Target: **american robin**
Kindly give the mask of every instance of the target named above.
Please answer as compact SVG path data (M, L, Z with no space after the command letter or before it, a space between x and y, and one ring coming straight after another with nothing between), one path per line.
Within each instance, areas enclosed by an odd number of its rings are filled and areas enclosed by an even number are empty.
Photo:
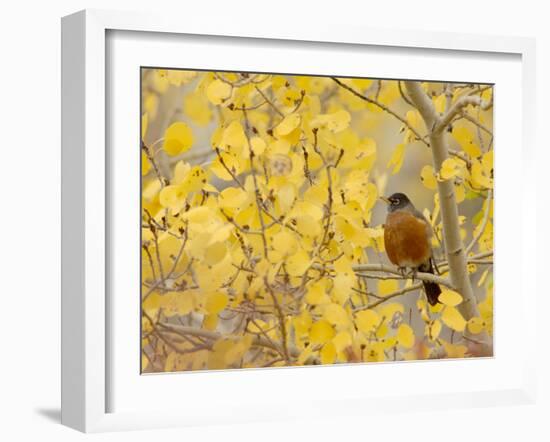
M433 274L433 258L431 244L432 229L422 213L417 210L406 195L402 193L395 193L388 197L381 197L389 206L384 228L384 240L386 252L390 261L404 271L408 267L414 272L419 271ZM438 284L432 282L422 281L428 301L432 305L437 304L441 290Z

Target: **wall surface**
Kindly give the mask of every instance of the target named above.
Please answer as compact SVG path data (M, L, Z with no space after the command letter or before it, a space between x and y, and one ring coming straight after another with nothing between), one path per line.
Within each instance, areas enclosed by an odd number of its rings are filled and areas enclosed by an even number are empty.
M304 21L314 21L324 28L334 23L380 27L531 36L537 37L538 102L537 108L539 155L539 201L547 200L546 165L549 159L545 127L549 119L550 33L543 1L508 2L465 0L454 2L396 0L392 2L366 2L343 0L337 2L277 0L269 3L237 1L182 2L129 0L61 0L45 2L20 0L3 4L0 20L0 143L1 147L0 182L2 206L0 220L1 274L0 355L0 431L3 440L83 440L85 436L59 425L60 307L60 17L84 8L106 8L126 10L159 10L166 13L181 13L182 26L196 14L225 16L227 20L261 20L299 24ZM149 441L160 438L184 440L341 440L348 437L358 440L509 440L548 440L549 383L547 377L540 377L540 406L509 407L388 415L383 414L360 421L339 419L317 422L293 422L183 430L169 430L95 435L94 440L116 440ZM540 326L541 374L549 372L548 329ZM548 261L533 256L532 275ZM541 287L539 312L550 306ZM538 225L548 224L548 210L540 210ZM540 231L541 244L547 244L548 235Z

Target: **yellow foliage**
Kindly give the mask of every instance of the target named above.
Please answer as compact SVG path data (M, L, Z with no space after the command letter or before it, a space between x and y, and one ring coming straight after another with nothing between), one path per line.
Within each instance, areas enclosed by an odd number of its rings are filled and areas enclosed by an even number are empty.
M466 324L465 320L459 311L455 307L447 306L442 311L441 319L445 325L454 330L460 332L464 330Z
M194 140L192 131L184 122L177 122L170 125L166 130L164 136L164 150L170 155L174 156L184 152L190 149Z
M439 296L439 302L447 306L455 307L456 306L462 303L463 299L461 295L455 291L448 289L444 289Z
M216 79L207 87L206 91L206 95L212 104L217 105L222 104L230 98L232 93L232 87L228 84L222 81L223 80Z
M309 336L311 343L316 344L324 344L333 338L335 334L334 328L330 324L327 320L322 319L312 324L310 331Z
M375 311L371 310L362 310L357 313L355 317L355 321L357 328L361 331L365 333L369 333L374 331L379 324L380 323L380 319L378 315Z

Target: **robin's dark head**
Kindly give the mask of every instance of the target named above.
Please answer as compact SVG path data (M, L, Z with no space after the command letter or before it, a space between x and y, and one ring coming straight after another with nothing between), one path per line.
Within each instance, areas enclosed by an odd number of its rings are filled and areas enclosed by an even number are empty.
M400 210L409 208L413 208L412 203L406 195L402 193L395 193L388 197L380 197L387 203L388 207L388 212L393 212L397 210Z

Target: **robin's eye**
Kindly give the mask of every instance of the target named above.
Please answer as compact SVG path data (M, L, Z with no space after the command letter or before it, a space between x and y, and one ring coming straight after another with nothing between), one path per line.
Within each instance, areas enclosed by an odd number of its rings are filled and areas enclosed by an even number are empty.
M399 204L399 200L395 199L392 199L391 202L392 205L397 205Z

